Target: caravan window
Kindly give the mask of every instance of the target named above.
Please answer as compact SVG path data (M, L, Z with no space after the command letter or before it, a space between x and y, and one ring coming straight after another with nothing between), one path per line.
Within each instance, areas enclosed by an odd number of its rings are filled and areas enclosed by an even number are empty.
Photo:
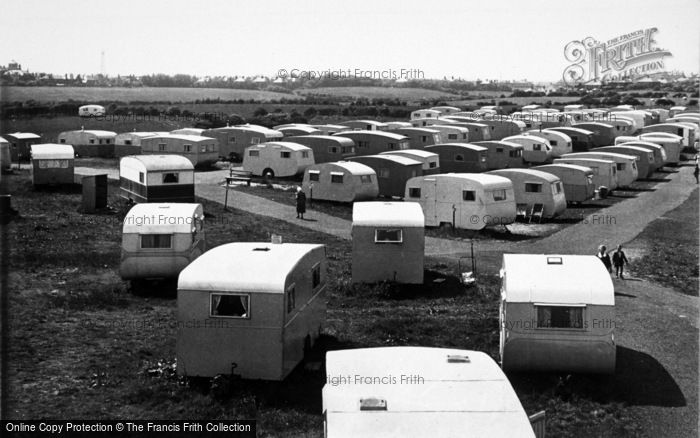
M437 167L437 163L435 162L429 162L429 168L435 168Z
M538 193L542 192L542 184L540 183L525 183L525 192L534 193Z
M561 183L562 182L558 181L551 185L552 193L553 195L560 194L562 190Z
M50 168L68 168L69 160L65 159L60 159L58 160L37 160L38 162L39 168L45 169Z
M459 162L463 162L464 160L464 156L461 154L456 154L454 157L454 161Z
M139 182L142 183L144 182L144 176L145 176L143 172L139 172Z
M329 146L328 149L328 153L332 154L336 154L338 151L336 146Z
M421 136L421 140L424 144L425 143L428 141L428 137L426 136Z
M475 191L467 190L465 190L461 193L463 193L463 200L466 201L475 201L476 196L475 195Z
M448 139L450 140L454 140L458 139L458 135L456 134L448 134Z
M90 139L89 142L89 144L94 144L94 139Z
M518 149L517 150L513 150L509 151L509 156L515 158L522 156L522 150Z
M371 175L363 175L360 177L362 185L363 184L368 184L372 182L372 180Z
M367 141L358 141L357 146L359 148L368 148L369 146L369 142Z
M179 181L179 174L177 173L164 173L162 179L163 183L178 183Z
M550 140L550 145L553 146L557 146L557 144L558 144L556 140Z
M381 178L389 178L390 174L390 173L389 169L385 168L380 168L379 170L378 177Z
M501 154L505 153L504 152L504 149L500 147L497 147L496 149L496 153Z
M535 143L537 144L533 144L533 150L536 151L541 151L541 144Z
M350 147L342 147L342 153L345 154L354 154L354 147L348 146Z
M285 158L286 159L291 158L291 153L288 151L282 151L281 154L281 158Z
M60 143L65 144L66 142L67 141L63 138L61 138L60 141ZM16 147L16 144L13 143L13 146Z
M583 320L583 307L549 306L536 306L537 316L537 328L552 328L575 329L584 329Z
M253 137L251 140L251 144L259 144L260 142L260 138L256 137Z
M130 140L125 140L125 145L132 145L132 141Z
M291 285L287 290L287 313L289 313L296 307L295 298L295 285Z
M191 145L187 144L185 144L184 146L183 144L183 148L184 152L191 152Z
M402 243L402 229L375 229L375 243Z
M396 144L396 143L391 142L389 143L388 144L388 148L389 150L393 150L397 149Z
M235 136L231 136L230 138L229 136L229 143L236 143L236 139Z
M412 198L420 198L421 196L421 188L409 188L409 197Z
M624 171L625 169L625 163L617 163L617 170Z
M319 171L309 171L309 180L312 181L319 181L320 173Z
M500 190L496 190L492 191L494 201L502 201L506 200L506 192L505 188Z
M321 282L321 278L320 263L316 263L312 268L312 289L314 289L319 286Z
M308 151L302 151L302 158L308 158L309 156L309 155Z
M331 172L331 183L337 183L342 184L343 182L343 175L344 174L340 173Z
M247 294L228 294L212 293L210 296L210 317L250 318L250 313L249 304L250 296Z
M140 236L141 244L141 249L171 248L172 242L172 234L144 234Z
M259 150L249 150L249 157L258 157L259 155Z
M166 151L166 145L167 147L166 143L159 143L158 146L158 150L161 151Z

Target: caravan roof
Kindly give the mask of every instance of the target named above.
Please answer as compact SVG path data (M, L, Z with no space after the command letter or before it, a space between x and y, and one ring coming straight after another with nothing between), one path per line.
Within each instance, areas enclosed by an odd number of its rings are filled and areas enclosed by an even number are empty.
M20 139L36 139L41 138L39 135L31 133L17 132L13 133L7 134L19 140Z
M123 233L149 234L154 233L190 233L194 230L195 224L192 219L200 214L202 220L204 216L201 204L189 203L139 203L132 207L123 220Z
M376 173L373 169L366 165L358 162L342 161L337 162L329 163L325 163L335 165L341 167L345 169L354 175L375 175Z
M353 225L366 226L387 226L410 227L424 227L424 215L420 204L412 202L355 202L353 208L352 221Z
M277 146L286 148L292 151L307 151L311 149L306 146L297 143L284 141L274 141L272 142L267 142L249 146L251 148L259 148L269 146Z
M509 179L500 176L481 173L449 173L447 174L443 174L427 176L422 177L425 180L429 180L438 177L446 177L466 180L480 184L485 189L491 189L512 188L512 183Z
M614 287L610 276L602 262L596 256L580 255L565 255L503 254L503 260L504 284L503 288L507 294L507 302L541 303L552 304L575 304L614 305Z
M508 168L504 169L499 169L491 171L496 175L505 176L504 174L519 174L530 175L547 181L553 183L560 180L560 178L550 173L532 169Z
M63 144L50 144L35 144L31 146L31 155L32 159L74 159L74 150L71 145Z
M204 141L209 141L214 139L198 135L184 134L178 134L167 133L163 134L157 134L153 136L159 139L171 139L189 141L194 143L198 143Z
M300 244L288 243L282 244L239 242L235 242L216 247L206 252L181 272L178 281L178 289L191 290L208 290L284 294L286 279L296 266L301 258L311 251L324 245L312 244Z
M141 163L142 166L148 171L158 171L178 169L194 170L194 167L191 161L187 158L183 156L174 154L169 154L167 155L133 155L122 158L122 162L131 160L135 160Z
M493 359L483 352L442 348L416 347L384 347L331 351L326 354L326 371L328 376L355 376L364 377L356 384L336 386L327 383L323 390L323 408L330 426L334 416L339 422L333 425L337 436L414 436L461 436L467 431L469 436L497 436L534 437L533 431L521 403L506 376ZM374 376L421 376L421 385L383 383ZM386 411L363 412L359 401L369 397L379 397L386 402Z
M337 136L341 136L349 137L355 135L361 134L365 134L384 137L392 140L401 141L408 140L408 137L398 134L392 132L382 131L356 130L352 131L351 130L347 131L343 131L332 135Z
M416 149L403 149L405 150L389 151L381 152L379 155L411 155L422 158L430 158L438 156L438 154L424 150Z

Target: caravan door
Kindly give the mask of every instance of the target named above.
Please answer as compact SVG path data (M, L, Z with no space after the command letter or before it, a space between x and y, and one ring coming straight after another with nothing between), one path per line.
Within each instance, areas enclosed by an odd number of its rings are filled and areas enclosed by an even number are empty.
M437 178L424 178L422 186L422 202L425 218L425 224L433 226L441 224L437 214L437 198L438 194L437 189Z

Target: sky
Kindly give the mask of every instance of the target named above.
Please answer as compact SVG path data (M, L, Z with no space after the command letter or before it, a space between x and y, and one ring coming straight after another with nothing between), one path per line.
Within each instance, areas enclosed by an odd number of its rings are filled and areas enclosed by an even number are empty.
M181 73L202 76L276 76L280 68L292 72L332 70L357 72L376 71L419 78L460 77L466 79L557 81L568 64L563 50L568 42L590 37L603 41L641 29L657 27L656 45L673 53L664 60L666 70L700 71L700 0L569 1L557 0L500 1L334 0L160 1L0 0L0 66L15 60L31 72L100 74L103 51L105 72L111 76L132 74Z

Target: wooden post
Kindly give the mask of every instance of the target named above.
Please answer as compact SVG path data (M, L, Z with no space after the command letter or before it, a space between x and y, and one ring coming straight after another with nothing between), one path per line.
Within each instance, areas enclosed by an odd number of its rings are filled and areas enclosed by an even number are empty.
M224 211L228 211L227 209L227 205L229 186L229 178L226 178L225 197Z

